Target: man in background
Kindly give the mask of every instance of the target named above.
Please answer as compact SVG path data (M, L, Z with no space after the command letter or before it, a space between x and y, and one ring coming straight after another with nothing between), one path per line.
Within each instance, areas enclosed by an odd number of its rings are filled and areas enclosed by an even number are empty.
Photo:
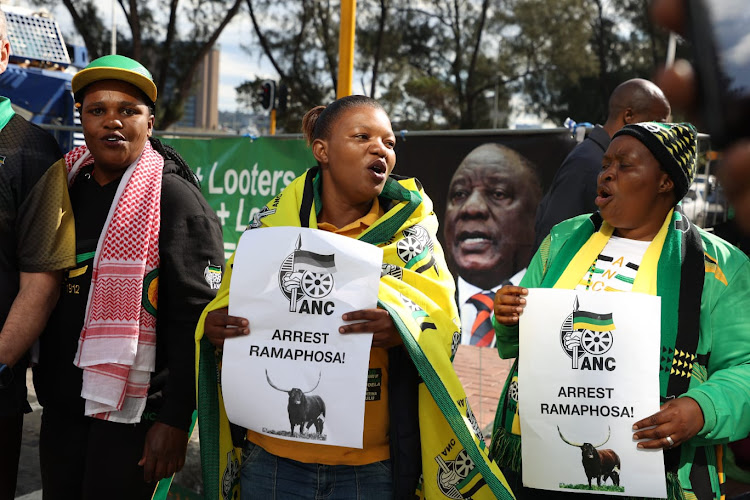
M553 226L562 221L582 214L595 212L597 208L594 202L596 197L597 177L601 170L603 155L607 148L614 133L627 124L649 121L667 121L671 113L670 105L659 87L647 80L636 78L627 81L617 86L609 98L608 117L603 127L597 125L580 144L569 153L556 173L549 190L542 200L536 215L534 249L538 248Z
M40 334L57 299L63 270L75 264L74 226L67 188L65 164L56 141L41 129L15 114L8 99L0 96L0 500L13 500L15 493L24 414L31 411L26 398L26 370L29 362L28 351ZM8 67L10 49L5 17L0 10L0 74Z
M532 255L534 234L533 227L534 215L541 196L541 183L535 167L529 160L510 148L494 143L487 143L477 147L466 156L457 169L450 183L444 222L444 232L448 262L457 274L457 297L462 323L462 343L481 346L494 346L495 337L490 318L495 291L506 283L518 284Z

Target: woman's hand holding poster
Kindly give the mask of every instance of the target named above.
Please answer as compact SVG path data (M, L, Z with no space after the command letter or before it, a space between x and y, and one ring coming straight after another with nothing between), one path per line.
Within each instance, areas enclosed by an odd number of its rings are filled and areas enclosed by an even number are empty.
M659 411L660 298L636 293L609 293L546 289L530 289L524 312L520 319L519 372L518 391L522 443L523 483L529 487L560 491L583 490L593 493L666 498L666 489L662 450L650 451L638 449L632 437L633 423Z
M250 335L226 340L222 364L222 391L229 420L248 429L275 437L349 447L362 448L365 397L372 334L340 334L337 329L345 323L341 316L347 312L376 307L383 251L372 245L320 230L292 227L282 227L248 231L242 235L235 257L230 292L229 314L248 318Z

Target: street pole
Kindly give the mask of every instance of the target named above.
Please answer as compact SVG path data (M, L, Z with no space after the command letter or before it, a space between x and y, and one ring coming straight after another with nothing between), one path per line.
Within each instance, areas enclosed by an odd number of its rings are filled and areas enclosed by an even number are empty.
M340 10L339 60L338 71L337 98L345 97L352 94L353 68L354 52L356 17L356 0L342 0Z
M270 123L269 127L270 131L270 135L275 135L276 131L276 110L274 107L270 112Z

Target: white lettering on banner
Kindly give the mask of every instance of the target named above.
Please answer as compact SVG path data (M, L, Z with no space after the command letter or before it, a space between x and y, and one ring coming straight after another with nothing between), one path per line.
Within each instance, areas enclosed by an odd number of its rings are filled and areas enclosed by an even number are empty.
M283 180L284 184L284 187L288 186L296 177L296 174L292 171L286 171L284 174Z
M256 162L251 169L237 169L229 168L223 172L223 183L216 183L218 162L212 165L209 175L209 185L208 190L209 194L223 194L232 195L236 194L267 197L276 195L293 181L297 175L294 171L286 170L275 170L259 169Z
M221 219L221 223L223 227L225 224L226 219L232 214L228 210L227 212L226 207L224 202L221 202L220 209L216 212L217 216Z
M257 194L255 186L257 177L258 176L258 172L257 168L258 166L257 162L253 165L252 170L251 179L252 177L251 186L251 195L255 196Z
M240 233L244 231L254 215L260 211L261 206L253 206L254 202L261 204L268 202L268 198L276 195L293 181L297 175L294 171L286 170L271 170L259 169L257 161L251 168L235 169L230 168L221 173L217 173L218 162L213 162L208 177L208 194L210 200L210 195L231 195L232 197L221 202L218 208L212 203L223 227L228 226L230 220L234 223L233 231ZM245 199L249 196L262 196L261 200ZM223 178L223 183L216 181ZM249 213L244 212L249 208Z
M245 195L249 194L250 189L251 179L249 170L243 169L240 173L239 184L240 182L239 188L240 194Z
M236 243L224 242L224 250L225 260L228 260L232 255L236 249Z
M223 187L215 187L214 182L214 174L216 169L218 165L218 161L213 163L209 176L209 194L223 194Z
M271 175L268 170L264 170L260 172L258 184L258 190L262 196L268 196L271 192L270 186L271 184Z
M237 172L233 169L229 169L225 172L224 181L224 186L227 194L231 195L235 193L237 189L238 181L238 176Z

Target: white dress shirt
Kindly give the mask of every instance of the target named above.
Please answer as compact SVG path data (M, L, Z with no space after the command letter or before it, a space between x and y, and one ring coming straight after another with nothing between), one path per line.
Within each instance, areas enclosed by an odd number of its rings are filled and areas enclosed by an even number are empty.
M475 305L468 300L476 293L492 291L494 294L503 284L499 284L490 290L482 289L465 281L461 276L458 276L457 283L457 302L458 302L462 328L461 339L461 344L470 344L472 327L477 315L477 309ZM526 267L509 279L512 285L516 285L520 282L526 271ZM496 339L493 338L490 347L495 347Z

